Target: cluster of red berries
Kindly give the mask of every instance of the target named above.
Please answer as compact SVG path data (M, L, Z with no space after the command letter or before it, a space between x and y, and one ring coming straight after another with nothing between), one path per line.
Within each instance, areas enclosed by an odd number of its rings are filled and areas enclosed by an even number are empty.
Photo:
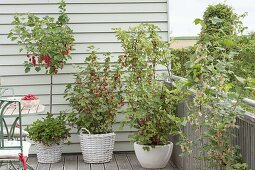
M27 95L23 97L22 96L22 100L37 100L38 98L38 97L32 94L29 94Z
M43 55L39 57L31 54L27 54L27 58L28 57L30 62L31 62L33 66L36 66L38 60L38 63L45 64L45 67L48 68L51 66L51 59L50 55ZM65 56L69 55L70 51L71 49L72 51L72 46L68 46L66 44L62 52L63 57L64 56L67 55Z

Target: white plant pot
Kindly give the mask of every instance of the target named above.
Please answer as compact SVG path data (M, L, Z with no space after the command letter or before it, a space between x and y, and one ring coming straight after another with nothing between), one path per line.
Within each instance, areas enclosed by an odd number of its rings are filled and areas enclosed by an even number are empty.
M173 143L171 142L170 144L166 145L159 145L154 147L156 148L153 148L150 146L149 145L150 149L149 151L143 149L143 147L147 147L145 145L141 145L137 143L134 143L135 154L136 154L138 160L143 168L150 168L154 169L163 168L166 166L170 159L173 149Z
M39 143L35 142L35 146L37 154L37 158L39 163L55 163L60 161L61 159L62 152L63 148L63 142L60 143L60 145L55 144L51 146L46 146L41 143Z

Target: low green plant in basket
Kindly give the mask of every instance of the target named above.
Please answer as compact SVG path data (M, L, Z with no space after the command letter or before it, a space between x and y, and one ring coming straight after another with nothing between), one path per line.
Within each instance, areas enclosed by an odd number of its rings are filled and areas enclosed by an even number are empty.
M43 120L37 120L25 129L27 130L29 134L29 138L34 141L38 143L42 143L43 145L50 146L55 144L60 145L63 140L68 138L69 136L70 138L70 128L67 127L65 121L65 115L61 114L58 116L54 118L52 114L51 113L47 113L47 117L42 119Z

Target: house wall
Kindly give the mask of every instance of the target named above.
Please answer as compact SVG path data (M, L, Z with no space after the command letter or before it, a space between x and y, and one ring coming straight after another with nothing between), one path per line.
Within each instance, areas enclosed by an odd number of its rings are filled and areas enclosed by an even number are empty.
M99 50L100 55L104 52L110 51L115 56L121 54L121 47L119 42L118 42L112 29L114 27L120 27L126 29L130 26L136 25L140 23L153 23L161 28L160 34L164 40L168 40L169 31L168 22L168 13L167 0L66 0L67 4L67 12L70 18L70 26L74 31L74 36L76 40L75 45L75 50L71 59L60 73L53 77L53 113L57 115L61 111L69 110L68 104L63 97L65 85L73 82L73 74L75 71L73 64L82 65L85 58L88 54L85 47L93 43ZM25 73L23 63L26 58L24 52L20 53L18 45L7 39L7 35L12 27L11 23L15 13L34 13L39 16L51 15L52 16L57 16L58 8L57 0L0 0L0 75L2 86L6 86L14 88L16 96L22 96L30 93L38 95L42 104L46 105L47 111L49 111L49 106L50 76L44 74L44 71L38 72L32 71L29 73ZM132 145L129 141L128 136L135 130L128 127L119 128L120 123L123 118L123 114L119 112L114 128L117 134L116 139L115 151L128 151L133 149ZM72 130L71 145L65 145L64 152L80 152L79 139L75 130ZM23 125L26 126L31 124L34 120L42 118L45 114L24 117ZM158 73L164 72L166 68L157 68ZM180 47L180 41L175 41L173 45ZM35 150L32 148L32 154ZM117 59L114 57L113 61Z

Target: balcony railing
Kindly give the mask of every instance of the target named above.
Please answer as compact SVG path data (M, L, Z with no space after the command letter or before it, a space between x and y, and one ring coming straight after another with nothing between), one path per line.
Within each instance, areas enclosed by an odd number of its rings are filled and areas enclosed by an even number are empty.
M255 113L246 112L243 116L237 118L237 124L239 128L234 130L235 137L233 137L233 144L238 145L244 161L248 164L250 169L255 170ZM181 150L179 146L175 146L174 149L172 158L178 168L182 170L210 169L208 161L204 161L203 158L199 160L194 157L200 157L204 154L198 148L202 146L195 146L191 149L193 150L192 156L178 156L181 154ZM200 135L204 131L194 131L190 125L188 125L182 130L185 132L189 140L196 140ZM186 115L188 111L186 104L180 103L177 110L180 117L182 117ZM255 108L255 101L244 97L243 102ZM172 139L175 144L178 142L178 136ZM174 80L181 78L174 76Z

